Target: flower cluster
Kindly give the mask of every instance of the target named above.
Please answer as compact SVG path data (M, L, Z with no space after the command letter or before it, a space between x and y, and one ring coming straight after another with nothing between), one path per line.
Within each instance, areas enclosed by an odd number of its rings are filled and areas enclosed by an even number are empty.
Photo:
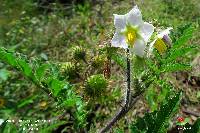
M153 48L157 49L160 54L164 53L166 51L167 47L171 45L171 40L168 35L169 35L170 31L173 28L169 28L165 30L158 33L155 38L150 44L148 47L148 43L149 43L155 28L152 24L145 22L142 19L142 15L138 7L139 6L134 6L132 10L126 14L122 15L114 14L114 23L116 31L111 41L112 46L114 47L118 47L126 49L128 48L132 50L136 56L144 57L145 53L145 51L149 53L151 53L153 49Z

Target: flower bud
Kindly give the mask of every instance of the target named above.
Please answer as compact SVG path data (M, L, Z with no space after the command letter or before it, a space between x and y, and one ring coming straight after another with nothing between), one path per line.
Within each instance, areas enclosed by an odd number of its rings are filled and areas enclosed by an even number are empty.
M166 43L168 47L171 47L172 43L172 42L171 38L167 35L164 35L162 39L165 43L165 45Z

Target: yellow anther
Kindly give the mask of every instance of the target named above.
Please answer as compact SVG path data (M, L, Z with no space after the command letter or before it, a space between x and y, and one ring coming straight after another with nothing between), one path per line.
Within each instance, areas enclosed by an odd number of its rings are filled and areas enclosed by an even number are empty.
M133 45L136 39L136 35L135 31L131 31L127 33L127 43L131 45Z
M161 55L162 54L167 50L167 47L164 41L160 38L158 38L155 43L154 46L158 51Z
M127 44L131 47L133 47L134 44L136 40L137 36L137 28L133 27L129 25L127 25L126 30L124 33L124 36L125 34Z
M134 43L136 38L136 35L134 31L133 32L129 32L127 36L127 41L130 43Z

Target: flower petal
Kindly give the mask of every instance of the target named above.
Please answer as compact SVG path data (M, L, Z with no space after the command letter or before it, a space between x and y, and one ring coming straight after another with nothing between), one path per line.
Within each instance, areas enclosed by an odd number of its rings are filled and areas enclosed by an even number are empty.
M128 45L125 38L124 38L121 43L120 47L126 49L128 48Z
M172 45L172 41L170 37L168 36L170 35L164 35L163 37L163 41L170 47Z
M117 32L116 31L111 41L111 45L114 47L117 47L126 48L129 46L127 44L124 36Z
M148 41L154 31L154 26L153 25L146 22L144 22L142 26L141 24L140 31L142 33L140 33L143 38L145 42L149 42Z
M139 9L138 10L138 6L134 6L134 7L130 12L126 14L126 20L127 18L126 22L129 24L136 26L138 26L143 23L142 16L142 15Z
M113 14L114 16L114 23L116 30L123 30L125 28L126 24L126 22L125 15L121 15Z
M3 119L0 119L0 127L4 121Z
M137 55L141 57L143 57L145 51L146 45L146 44L143 40L137 39L134 45L133 52Z
M164 35L166 35L170 34L170 30L174 29L171 27L169 28L168 28L162 31L157 35L159 39L160 38L163 38Z
M153 50L155 42L156 42L156 38L154 41L150 43L147 53L148 56L152 55Z

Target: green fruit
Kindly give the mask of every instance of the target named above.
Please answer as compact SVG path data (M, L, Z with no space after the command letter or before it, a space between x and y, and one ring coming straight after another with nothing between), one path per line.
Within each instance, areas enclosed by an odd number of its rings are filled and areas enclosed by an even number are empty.
M62 63L60 68L62 73L63 73L67 76L69 77L67 78L71 78L70 79L75 77L77 74L76 66L72 63L70 62L64 62L66 63Z
M84 49L78 46L77 46L73 48L73 58L78 61L81 60L86 61L86 53Z
M93 75L89 77L86 81L85 86L85 90L86 94L92 97L99 97L104 93L106 89L108 84L107 81L102 74L96 74L98 75Z
M105 61L105 56L102 55L98 56L100 55L96 56L95 56L93 60L92 65L93 67L98 68L103 66Z

